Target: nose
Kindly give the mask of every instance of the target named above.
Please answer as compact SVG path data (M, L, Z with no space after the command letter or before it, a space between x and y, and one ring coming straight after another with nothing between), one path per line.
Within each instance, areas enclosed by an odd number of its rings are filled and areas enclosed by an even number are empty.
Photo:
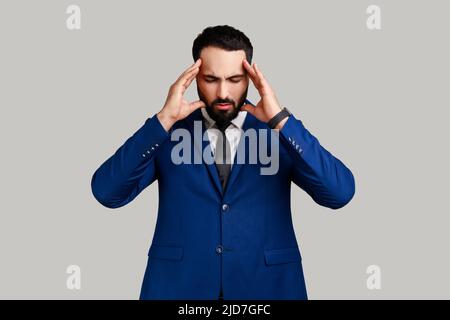
M228 90L225 82L220 82L217 89L217 94L218 98L223 99L223 100L227 98L228 94Z

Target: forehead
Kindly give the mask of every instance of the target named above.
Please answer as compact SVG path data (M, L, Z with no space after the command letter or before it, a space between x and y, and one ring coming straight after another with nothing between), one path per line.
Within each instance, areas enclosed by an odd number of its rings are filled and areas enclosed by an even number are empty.
M203 48L200 54L200 58L202 59L202 63L200 69L200 73L214 75L219 77L222 76L227 76L238 73L242 73L244 68L242 64L243 60L246 56L244 50L229 51L215 47L209 47Z

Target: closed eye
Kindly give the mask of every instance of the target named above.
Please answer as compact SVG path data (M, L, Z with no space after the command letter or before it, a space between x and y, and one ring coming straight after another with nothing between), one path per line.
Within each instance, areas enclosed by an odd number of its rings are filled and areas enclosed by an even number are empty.
M231 79L230 81L233 83L238 83L242 80L240 79ZM204 80L208 83L211 83L216 81L216 79L206 79Z

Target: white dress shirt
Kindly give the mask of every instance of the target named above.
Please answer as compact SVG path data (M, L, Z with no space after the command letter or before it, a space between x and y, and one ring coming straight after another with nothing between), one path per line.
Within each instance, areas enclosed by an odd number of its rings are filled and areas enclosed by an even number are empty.
M232 120L230 125L226 128L225 133L226 136L229 141L231 149L231 167L233 166L234 158L236 154L238 145L242 134L242 127L246 117L248 111L239 111L238 115ZM213 154L215 155L216 146L218 135L220 132L218 129L212 130L214 126L215 122L208 114L205 108L201 108L201 111L206 123L207 127L207 132Z

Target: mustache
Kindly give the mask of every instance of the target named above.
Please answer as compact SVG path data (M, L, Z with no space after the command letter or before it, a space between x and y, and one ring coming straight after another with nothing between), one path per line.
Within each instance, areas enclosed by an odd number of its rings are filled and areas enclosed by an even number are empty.
M230 104L235 105L235 102L234 101L226 100L219 99L215 100L212 104L212 105L223 104Z

